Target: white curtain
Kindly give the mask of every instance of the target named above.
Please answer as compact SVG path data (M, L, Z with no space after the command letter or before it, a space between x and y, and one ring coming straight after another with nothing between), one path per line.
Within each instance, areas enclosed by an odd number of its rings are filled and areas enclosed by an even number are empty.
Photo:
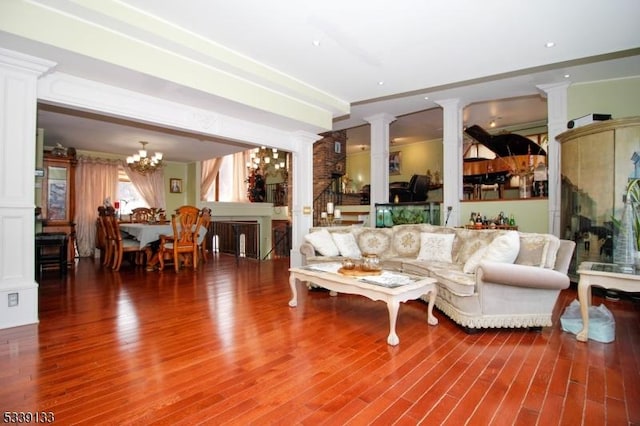
M207 195L209 192L215 181L219 171L222 164L223 158L221 157L208 160L202 161L201 174L201 188L200 192L202 200L206 200Z
M250 150L242 152L239 152L233 155L232 199L232 201L239 202L250 202L247 193L248 186L247 182L248 176L247 166L246 165L250 158Z
M153 207L166 209L165 195L164 176L163 169L161 168L150 174L146 174L144 175L130 169L125 162L121 162L122 166L131 182L149 207Z
M116 200L118 183L118 161L79 156L75 179L75 201L76 211L74 220L76 224L76 235L78 252L80 257L93 256L95 247L97 210L98 206L103 205L106 198L110 199L111 203Z

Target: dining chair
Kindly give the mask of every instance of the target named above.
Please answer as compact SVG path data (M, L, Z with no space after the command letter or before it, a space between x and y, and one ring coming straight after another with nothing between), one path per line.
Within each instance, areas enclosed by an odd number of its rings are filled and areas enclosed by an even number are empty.
M136 223L147 223L151 219L152 213L150 208L142 207L132 209L131 216L131 222Z
M141 264L144 253L138 241L131 239L123 239L120 229L118 221L115 215L108 215L105 215L106 230L108 238L111 244L111 268L116 271L119 271L123 258L125 253L134 253L134 264Z
M114 243L113 242L108 231L107 216L115 216L115 211L113 207L98 206L98 225L97 232L98 230L97 240L100 244L102 265L106 266L112 262L113 250Z
M205 235L201 243L198 244L199 254L203 260L204 263L208 262L208 256L207 254L209 249L207 236L211 219L211 208L204 207L201 211L201 227L199 232L205 232Z
M198 250L199 252L198 238L202 224L202 216L199 209L188 206L179 207L180 212L172 215L171 220L173 232L172 236L164 235L160 235L160 246L158 255L160 271L164 269L165 256L169 257L173 260L175 272L179 272L181 260L186 254L191 257L194 270L198 267Z

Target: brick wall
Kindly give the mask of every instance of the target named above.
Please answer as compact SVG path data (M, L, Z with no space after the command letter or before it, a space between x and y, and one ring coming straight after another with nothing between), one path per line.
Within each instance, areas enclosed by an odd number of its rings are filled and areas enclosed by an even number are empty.
M329 132L319 135L323 138L314 143L313 150L313 169L314 183L313 185L314 199L332 182L332 178L338 176L342 176L346 167L346 130ZM336 149L336 144L339 144L339 149Z

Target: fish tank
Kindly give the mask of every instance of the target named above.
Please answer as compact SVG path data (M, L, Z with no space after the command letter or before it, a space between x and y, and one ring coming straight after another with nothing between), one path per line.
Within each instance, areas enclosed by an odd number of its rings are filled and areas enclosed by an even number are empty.
M375 224L376 228L380 228L391 227L395 225L408 224L420 224L422 223L436 225L440 225L440 203L432 202L405 202L401 203L375 203Z

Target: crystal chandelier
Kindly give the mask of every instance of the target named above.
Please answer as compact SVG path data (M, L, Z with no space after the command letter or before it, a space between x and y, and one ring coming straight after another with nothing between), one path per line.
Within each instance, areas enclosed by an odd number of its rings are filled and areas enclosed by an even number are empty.
M275 177L279 175L286 181L288 176L287 155L288 154L279 152L276 148L269 149L264 147L253 149L250 153L250 160L246 164L247 168L254 172L258 171L265 177L269 175Z
M127 157L127 163L130 169L144 175L148 173L152 173L162 167L163 154L159 152L155 153L152 157L149 157L145 148L148 142L143 141L138 142L142 145L142 149L132 156Z

